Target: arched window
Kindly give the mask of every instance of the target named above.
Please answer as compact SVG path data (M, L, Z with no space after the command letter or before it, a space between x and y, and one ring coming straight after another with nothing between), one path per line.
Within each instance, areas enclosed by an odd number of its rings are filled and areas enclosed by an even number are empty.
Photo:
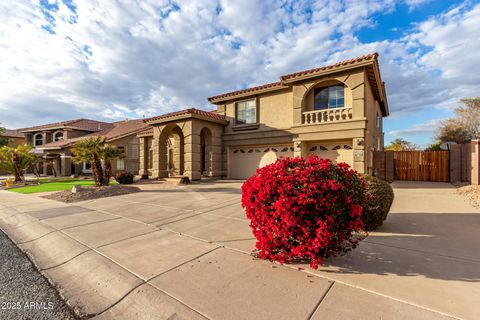
M335 85L321 88L314 88L314 110L320 110L332 108L342 108L345 106L344 85Z
M43 145L43 135L42 133L38 133L34 135L34 146L39 146Z
M62 140L64 139L64 135L63 132L60 131L55 133L54 132L53 141L57 141Z

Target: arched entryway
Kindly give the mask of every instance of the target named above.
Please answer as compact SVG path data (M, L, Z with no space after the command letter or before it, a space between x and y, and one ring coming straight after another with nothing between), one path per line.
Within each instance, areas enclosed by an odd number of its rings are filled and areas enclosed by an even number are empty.
M201 151L200 168L201 174L205 176L210 176L212 171L212 134L209 128L203 128L200 133L200 141Z
M184 174L184 135L182 130L177 124L170 124L162 130L159 140L159 171L160 177L179 176Z

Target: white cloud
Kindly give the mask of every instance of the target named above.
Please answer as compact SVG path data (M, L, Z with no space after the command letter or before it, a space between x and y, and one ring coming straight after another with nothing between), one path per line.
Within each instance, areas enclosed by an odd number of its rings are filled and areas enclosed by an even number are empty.
M443 119L432 119L422 123L413 125L407 128L398 130L392 130L387 133L394 138L400 138L422 134L432 134L436 131L442 120Z
M472 72L478 64L479 42L475 40L480 26L480 6L461 6L443 15L433 17L417 26L400 40L362 43L355 37L355 32L372 23L372 16L376 13L394 10L395 0L341 1L286 0L248 1L219 0L143 1L85 0L77 1L75 10L60 1L49 1L56 10L45 10L35 1L20 0L13 2L0 2L0 119L4 124L13 127L77 117L117 119L145 116L167 112L187 106L212 108L205 99L211 95L269 81L277 81L280 75L375 51L380 52L382 73L387 85L392 116L397 118L416 110L439 107L448 108L454 106L459 98L475 95L480 74ZM406 0L408 6L420 5L420 0Z

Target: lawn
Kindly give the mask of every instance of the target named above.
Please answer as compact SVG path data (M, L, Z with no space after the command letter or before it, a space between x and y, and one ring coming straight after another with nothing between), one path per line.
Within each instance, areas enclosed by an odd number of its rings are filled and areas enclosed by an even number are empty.
M74 185L89 186L94 186L94 180L83 180L68 178L64 179L58 179L49 183L50 179L38 179L39 185L35 185L16 188L9 189L9 191L25 194L29 194L43 192L61 191L66 190L70 190ZM109 184L113 185L119 184L117 182L112 180Z

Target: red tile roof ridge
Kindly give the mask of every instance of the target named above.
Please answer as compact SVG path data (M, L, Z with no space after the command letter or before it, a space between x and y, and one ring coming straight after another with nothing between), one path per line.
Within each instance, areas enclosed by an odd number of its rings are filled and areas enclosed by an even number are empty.
M300 76L315 73L321 71L326 70L367 60L374 59L379 56L377 52L372 53L345 60L329 65L306 70L301 71L284 75L280 77L281 81L269 83L253 87L226 93L210 97L207 100L211 102L218 99L236 96L245 93L253 92L265 89L276 87L282 87L287 85L283 82L286 80Z

